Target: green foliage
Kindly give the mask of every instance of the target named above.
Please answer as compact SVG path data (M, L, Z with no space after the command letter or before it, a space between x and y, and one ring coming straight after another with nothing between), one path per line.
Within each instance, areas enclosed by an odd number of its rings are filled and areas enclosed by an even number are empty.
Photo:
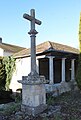
M78 68L77 72L76 81L79 88L81 91L81 54L80 52L79 59Z
M54 103L55 97L51 96L53 95L52 91L51 93L47 93L46 96L46 101L47 99L46 103L49 105L52 105Z
M9 87L12 77L14 71L16 66L15 65L15 59L13 57L9 56L10 57L4 57L3 60L3 64L5 68L6 74L6 86L5 84L6 90L9 90Z
M50 105L54 103L54 98L50 96L47 100L47 104Z
M0 60L0 90L4 90L5 89L6 77L6 72L4 66L2 62L2 60Z

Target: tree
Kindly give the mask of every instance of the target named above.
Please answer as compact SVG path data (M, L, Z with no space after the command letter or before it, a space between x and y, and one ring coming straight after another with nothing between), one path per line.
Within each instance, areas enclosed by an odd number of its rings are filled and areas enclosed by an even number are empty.
M81 91L81 14L80 12L80 17L79 30L79 52L80 52L79 56L78 67L76 79L77 84Z
M9 56L10 57L4 57L3 60L3 64L5 68L6 74L6 85L5 86L6 90L9 90L9 87L12 77L14 71L16 66L15 65L15 59L13 57Z
M81 53L79 54L79 58L78 67L77 74L76 78L77 84L80 90L81 90Z

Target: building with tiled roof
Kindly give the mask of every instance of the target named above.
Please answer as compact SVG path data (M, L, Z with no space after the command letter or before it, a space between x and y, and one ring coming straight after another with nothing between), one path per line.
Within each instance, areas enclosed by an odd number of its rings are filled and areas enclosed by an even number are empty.
M11 55L20 51L24 49L26 48L18 46L5 43L2 42L2 38L0 38L0 57L7 56L11 56Z
M48 80L48 84L46 84L46 90L48 91L52 90L51 91L57 90L57 86L59 86L60 92L64 92L62 91L64 90L68 91L70 88L69 89L68 85L70 82L71 81L75 81L76 74L77 68L77 63L79 51L78 49L65 45L64 45L57 43L49 41L42 43L36 46L36 65L37 71L39 74L40 75L44 75L47 80ZM12 89L15 93L17 89L22 88L22 85L16 81L18 80L22 80L22 76L26 76L30 73L31 69L30 67L31 65L30 53L30 49L26 49L26 48L14 54L13 57L16 58L16 70L14 74L10 85L10 89ZM64 89L64 86L61 90L61 82L63 87L64 85L65 87ZM64 83L66 84L63 84Z

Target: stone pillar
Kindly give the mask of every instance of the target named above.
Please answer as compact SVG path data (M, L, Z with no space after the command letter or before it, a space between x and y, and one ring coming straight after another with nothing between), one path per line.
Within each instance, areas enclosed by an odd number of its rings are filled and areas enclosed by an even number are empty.
M75 78L75 59L72 59L71 62L71 80L74 80Z
M53 66L54 62L53 64L53 58L56 58L53 56L47 56L49 59L49 82L50 84L54 84L54 66L53 68L54 64Z
M62 81L60 82L65 82L65 59L67 58L62 58Z
M39 75L39 60L37 58L36 67L37 72Z

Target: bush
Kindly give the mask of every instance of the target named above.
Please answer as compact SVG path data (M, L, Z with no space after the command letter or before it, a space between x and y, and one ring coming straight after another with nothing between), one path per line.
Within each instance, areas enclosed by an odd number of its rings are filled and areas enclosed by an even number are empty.
M9 86L12 78L13 73L16 67L15 64L15 59L13 57L9 56L7 57L3 57L0 61L0 90L5 90L3 89L9 90Z
M5 90L6 78L6 72L4 66L2 62L2 60L0 60L0 90Z
M0 90L0 104L8 103L13 101L15 100L11 98L12 93L11 89L10 91Z

